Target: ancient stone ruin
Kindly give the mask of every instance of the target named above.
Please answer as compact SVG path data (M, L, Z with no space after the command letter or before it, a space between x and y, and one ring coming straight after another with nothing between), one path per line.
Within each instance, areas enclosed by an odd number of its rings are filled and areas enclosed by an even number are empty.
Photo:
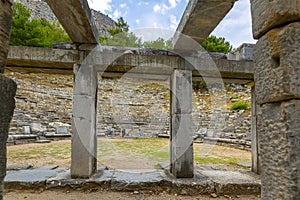
M2 183L4 178L6 174L6 143L8 135L10 121L11 121L13 113L15 106L15 102L14 97L16 93L16 84L10 79L0 74L0 199L2 200L2 190L3 186ZM4 67L6 63L7 55L9 47L9 39L11 27L12 11L11 7L13 2L11 1L0 1L1 10L0 13L0 68L0 72L3 72Z
M73 70L75 77L74 82L72 120L72 155L71 174L72 178L89 178L97 172L97 134L97 109L97 99L98 75L109 76L115 73L127 73L129 68L137 67L133 74L143 74L148 76L160 74L161 79L170 78L170 144L171 148L170 173L176 178L189 178L194 177L192 125L192 79L217 80L229 82L236 81L244 83L252 83L252 172L261 173L262 187L262 199L298 199L300 195L300 170L299 121L300 112L299 93L300 83L299 56L300 4L299 0L278 1L251 0L254 37L260 41L255 45L254 58L254 63L247 60L229 60L225 58L212 58L206 54L200 54L195 50L203 40L207 37L230 10L236 0L216 1L208 3L204 1L190 0L174 37L174 48L172 52L166 52L155 54L146 54L136 49L109 47L103 47L99 45L98 34L91 12L86 1L66 1L45 0L48 4L74 43L71 49L47 49L22 47L10 52L9 59L10 66L18 67L43 66L48 69L52 69L55 62L56 71ZM13 87L10 95L14 95ZM211 61L216 64L211 65Z
M300 199L300 130L299 126L300 122L300 57L299 53L300 47L300 1L296 0L278 1L251 0L254 38L258 39L254 52L255 75L255 90L257 106L256 112L257 122L257 128L261 166L262 195L262 199Z

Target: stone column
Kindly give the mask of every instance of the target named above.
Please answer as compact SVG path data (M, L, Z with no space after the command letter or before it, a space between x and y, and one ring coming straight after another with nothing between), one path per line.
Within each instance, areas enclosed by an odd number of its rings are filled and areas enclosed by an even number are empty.
M300 0L275 0L271 1L259 0L251 0L251 4L253 23L253 32L254 38L259 39L254 49L255 81L256 98L259 108L257 116L257 130L259 141L261 164L262 199L278 199L293 200L299 199L300 195L300 90Z
M4 71L4 67L6 63L7 54L9 49L9 43L11 27L12 19L12 9L11 7L13 3L13 0L3 0L1 1L0 2L0 47L0 73L3 73Z
M252 171L255 173L260 174L261 170L260 159L259 142L257 132L257 105L255 95L255 88L253 85L251 88L251 122L252 120L251 129L251 137L252 155Z
M15 106L15 102L14 97L16 93L17 86L14 81L0 74L0 200L2 200L3 181L6 174L6 143L8 135L9 127L10 122L12 118ZM4 67L6 63L9 46L9 42L11 26L12 18L12 11L11 7L13 3L13 0L5 0L0 2L0 61L0 73L4 73Z
M97 166L97 136L96 131L97 117L97 85L98 83L97 74L95 71L93 66L89 65L74 65L74 78L73 103L73 111L72 128L73 132L72 139L71 170L71 174L72 178L88 178L96 172Z
M15 107L15 102L14 97L16 93L17 86L15 82L12 80L0 74L0 199L2 199L2 181L3 181L6 174L6 143L8 135L9 127L10 122L12 118L14 109Z
M171 81L170 85L171 91L170 114L171 118L170 133L170 140L171 146L170 151L170 170L173 175L177 178L190 178L194 176L193 153L192 124L192 115L191 117L192 109L192 71L184 70L175 70L171 76Z

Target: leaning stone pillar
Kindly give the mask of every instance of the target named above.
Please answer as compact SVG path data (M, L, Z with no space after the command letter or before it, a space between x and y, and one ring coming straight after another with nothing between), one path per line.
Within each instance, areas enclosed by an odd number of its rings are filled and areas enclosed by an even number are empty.
M259 0L251 0L251 4L253 23L253 32L254 38L259 39L254 49L255 79L256 100L259 106L259 111L257 115L257 129L259 140L261 164L262 199L281 199L290 200L299 199L300 195L300 90L300 0L275 0L271 1Z
M16 92L17 87L16 83L12 80L0 74L0 199L2 199L2 187L3 187L2 183L6 174L6 145L8 134L10 121L11 121L15 107L15 99L14 99Z
M96 73L93 66L89 65L74 65L74 72L75 74L74 79L73 102L72 137L71 169L71 174L72 178L88 178L96 172L97 164L97 141L96 126L97 90L97 86L98 82Z
M171 81L170 85L171 91L171 97L170 114L171 118L170 135L170 144L171 142L170 154L171 158L170 159L170 170L173 175L177 178L190 178L194 176L193 153L192 124L192 115L191 117L192 109L192 72L187 70L175 70L171 76Z
M255 95L255 88L253 85L251 88L251 122L252 120L251 129L251 134L252 158L252 171L255 173L260 174L261 170L260 160L259 141L257 133L257 105Z

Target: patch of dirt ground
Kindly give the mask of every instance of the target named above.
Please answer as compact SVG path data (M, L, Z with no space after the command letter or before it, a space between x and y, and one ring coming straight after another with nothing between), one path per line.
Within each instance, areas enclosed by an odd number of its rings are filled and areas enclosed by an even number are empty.
M173 194L168 194L164 193L158 194L154 194L150 192L137 192L133 193L127 192L117 192L107 191L95 192L87 193L89 192L70 191L72 192L66 191L45 191L40 193L23 191L19 191L15 192L9 192L4 194L4 200L22 200L26 199L33 200L37 199L50 200L56 200L60 199L65 200L89 200L93 199L110 200L130 200L134 199L139 200L159 200L163 199L170 200L208 200L212 199L221 200L229 200L227 199L236 200L259 200L260 197L253 195L237 195L231 196L227 195L215 197L209 196L184 196Z

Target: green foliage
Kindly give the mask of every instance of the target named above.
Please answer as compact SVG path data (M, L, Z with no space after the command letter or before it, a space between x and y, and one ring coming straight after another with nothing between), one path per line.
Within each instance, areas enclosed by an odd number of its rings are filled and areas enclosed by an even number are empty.
M173 46L172 42L172 38L165 40L160 37L153 41L149 41L141 42L141 38L136 36L133 32L129 32L129 26L127 22L121 17L115 22L116 28L107 30L111 36L100 36L99 40L102 45L109 46L135 47L141 47L155 49L170 50ZM231 51L232 47L228 41L225 41L225 38L218 38L215 36L210 36L204 41L202 45L205 50L209 52L216 52L227 53Z
M10 45L21 46L45 47L51 47L53 43L70 41L70 39L63 29L59 26L61 25L57 22L50 22L45 19L37 19L29 20L31 14L29 9L28 9L21 3L16 2L13 6L13 17L11 37L10 41Z
M237 102L233 104L232 103L231 110L245 110L249 109L249 104L247 102L243 101L238 101L240 102Z
M219 37L219 38L215 36L211 35L202 43L202 46L206 51L211 52L230 53L228 52L232 51L232 45L227 41L225 41L225 38Z
M137 37L134 33L130 32L129 31L129 25L126 23L122 17L121 18L120 17L116 23L115 21L116 28L114 29L109 29L108 31L110 34L110 36L100 36L99 38L100 42L102 45L111 46L133 47L140 47L141 45L141 38Z
M146 41L143 43L143 47L148 48L156 49L160 49L167 50L172 49L172 41L171 37L170 39L166 41L162 38L159 37L157 40L153 41Z
M100 38L99 39L101 44L107 46L113 46L130 47L140 47L141 45L141 38L137 37L134 33L130 32L131 33L126 32L122 32L112 36L104 37L100 36Z

